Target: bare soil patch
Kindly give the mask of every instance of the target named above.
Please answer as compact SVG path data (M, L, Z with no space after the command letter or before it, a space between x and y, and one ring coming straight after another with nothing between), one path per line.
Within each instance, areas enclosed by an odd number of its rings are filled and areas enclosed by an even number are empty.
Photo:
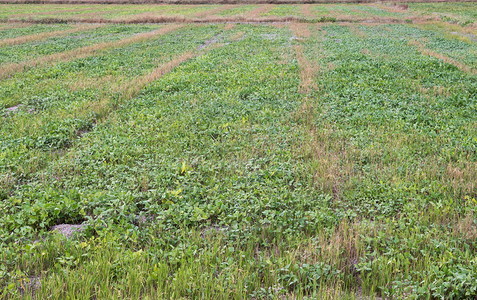
M83 231L86 225L82 224L59 224L61 225L56 225L51 228L50 231L58 233L66 237L67 238L71 238L75 233Z

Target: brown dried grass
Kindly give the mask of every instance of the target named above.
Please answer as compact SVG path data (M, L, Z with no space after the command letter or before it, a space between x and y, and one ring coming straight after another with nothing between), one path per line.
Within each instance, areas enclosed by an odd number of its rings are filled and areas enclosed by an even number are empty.
M269 5L268 4L264 5L261 5L245 14L249 18L257 18L261 16L261 15L270 11L273 7L273 5Z
M22 36L14 38L6 39L0 41L0 47L16 45L33 41L37 41L44 40L51 37L57 37L62 36L73 33L83 31L100 27L101 25L83 25L75 26L75 28L67 30L61 30L49 32L45 32L37 34Z
M49 55L23 62L6 64L0 69L0 79L6 78L14 74L37 66L66 61L91 56L104 50L115 47L121 47L153 38L160 35L166 34L183 26L182 25L176 24L172 24L153 31L140 34L117 41L109 42L105 42L68 51Z
M290 25L290 28L296 37L305 38L307 38L311 36L311 32L309 26L310 25L299 23L295 23Z
M452 227L453 229L452 234L456 237L460 237L470 241L476 241L477 239L477 227L475 222L476 218L475 217L471 212L464 217L463 218L459 218L453 222L453 226Z
M316 15L312 13L311 9L311 5L307 4L303 4L305 5L302 5L302 13L305 17L310 18L314 18L315 16Z
M134 97L143 87L152 82L160 78L165 74L169 72L175 67L188 60L200 54L196 52L188 52L176 57L170 61L160 66L156 69L150 73L135 79L128 85L124 86L122 93L125 98L129 99Z
M320 70L318 64L307 59L304 53L303 45L300 43L295 46L295 53L300 70L300 85L299 89L301 93L305 94L301 109L297 111L296 118L304 123L304 135L306 138L306 142L298 145L296 149L297 155L308 161L308 168L305 172L311 173L313 182L316 187L325 191L331 192L335 201L340 201L341 190L349 181L354 171L353 157L355 150L343 140L336 137L333 129L330 125L323 124L318 127L315 123L315 115L318 109L319 104L313 96L312 92L318 90L315 78ZM290 27L294 34L302 39L309 37L311 33L308 26L303 24L291 24Z
M425 95L437 96L441 96L443 95L447 97L451 95L450 94L449 89L442 86L434 86L431 88L425 88L420 85L418 86L417 87L417 91L418 90L420 94Z
M297 60L299 65L300 71L300 86L299 91L304 94L309 94L313 90L317 90L318 88L315 82L314 83L314 78L317 73L319 69L317 65L311 62L305 57L303 49L303 45L295 45L295 52Z
M339 201L342 193L342 189L348 186L351 178L355 175L354 168L354 161L353 159L356 155L357 150L353 148L350 144L336 136L336 133L331 125L322 124L319 128L315 125L309 125L309 141L303 150L305 155L309 158L310 162L314 185L324 191L331 192L333 196L334 201Z
M226 24L224 28L225 30L229 30L235 27L237 25L234 23L230 23Z
M470 194L474 194L477 189L477 162L468 161L464 164L457 165L456 163L449 163L446 168L444 175L442 178L442 183L445 185L451 185L454 192L457 193Z
M313 264L321 262L332 264L347 273L356 274L355 264L357 264L364 251L364 243L361 239L364 229L358 221L351 222L344 220L333 230L331 234L322 233L317 236L315 240L298 248L296 252L297 255L296 260L302 263Z
M238 41L242 39L243 39L243 38L245 34L245 33L241 31L242 32L238 32L229 39L233 41Z
M303 45L299 44L294 46L295 50L295 53L298 63L300 70L300 87L299 89L301 93L308 94L313 90L317 90L317 86L314 81L314 78L318 70L318 66L316 64L309 61L304 54ZM306 38L310 37L311 33L307 24L301 24L295 23L290 25L290 28L294 34L298 38Z

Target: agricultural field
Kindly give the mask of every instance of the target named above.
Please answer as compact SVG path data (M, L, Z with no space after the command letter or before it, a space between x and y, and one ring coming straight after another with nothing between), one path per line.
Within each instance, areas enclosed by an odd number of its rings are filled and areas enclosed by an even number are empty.
M394 5L382 4L240 5L42 5L0 4L0 299L475 299L477 295L477 15L477 3L414 3Z
M71 5L11 4L0 5L0 21L7 22L54 23L78 22L87 23L153 23L176 22L194 23L229 22L283 22L287 21L315 23L320 22L341 22L420 23L426 21L436 21L476 28L477 6L476 2L450 3L412 3L399 5L383 4L330 4L326 5L318 4L295 5L289 4L277 5L269 4L257 5L259 4L241 5L236 4L222 5L125 5L110 4L106 5L96 4Z

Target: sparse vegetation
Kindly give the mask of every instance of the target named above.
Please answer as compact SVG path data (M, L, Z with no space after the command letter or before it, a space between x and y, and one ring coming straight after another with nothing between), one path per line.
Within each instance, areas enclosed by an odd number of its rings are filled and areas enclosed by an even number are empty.
M2 5L0 29L0 291L1 299L304 299L475 299L477 294L477 43L472 2L447 10L452 4L283 5L172 6ZM151 24L163 17L173 24ZM95 24L96 19L107 20L118 24ZM127 24L142 19L143 24Z

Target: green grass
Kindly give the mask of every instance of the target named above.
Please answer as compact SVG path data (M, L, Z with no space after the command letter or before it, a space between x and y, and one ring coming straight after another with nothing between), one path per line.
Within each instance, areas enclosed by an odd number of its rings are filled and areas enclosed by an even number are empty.
M53 37L43 41L36 41L2 48L0 56L0 64L12 63L16 63L40 57L96 44L100 42L116 41L142 32L151 31L157 28L157 25L130 26L118 25L108 25L110 26L101 27L82 31L59 37ZM2 102L8 99L2 97Z
M85 19L89 18L124 19L131 18L137 15L144 14L170 16L189 16L219 7L215 5L116 5L113 4L109 5L64 5L60 6L50 5L29 5L19 6L1 5L0 7L8 8L0 11L0 20L10 18L18 20L27 20L32 19L36 20L56 18L66 19L70 18ZM77 11L68 11L68 10L82 9ZM87 8L91 9L83 10ZM65 10L65 12L60 11Z
M0 17L2 17L19 14L26 14L35 12L36 13L41 13L51 11L57 11L77 9L93 8L98 6L90 5L43 5L31 4L27 5L17 4L10 4L6 5L1 3Z
M259 6L255 5L239 5L230 9L218 12L217 15L225 17L228 16L245 15L250 11L257 8Z
M10 29L6 28L0 31L0 35L1 39L5 39L16 38L21 36L37 34L45 32L50 32L60 30L65 30L73 28L68 24L61 24L57 25L33 25L31 26L14 28ZM2 54L3 56L3 51Z
M285 4L283 5L276 5L271 8L268 12L262 14L261 16L279 16L283 17L288 16L301 16L301 6L299 5L289 5Z
M454 2L450 3L410 3L409 6L410 10L418 12L422 14L430 14L438 16L445 21L452 23L457 23L465 25L475 23L477 19L477 3L473 2L469 2L459 3Z
M66 61L30 68L0 82L0 298L53 299L202 299L352 299L385 297L421 299L471 299L477 297L477 83L477 44L445 33L446 23L438 23L442 26L397 24L339 24L272 26L261 24L223 24L185 25L166 34ZM14 49L26 58L55 53L125 35L149 31L169 25L113 25L94 30L94 36L81 38L76 43L68 36L0 48L0 54L12 61ZM85 229L68 239L50 230L57 224L83 224ZM146 76L192 52L196 54L152 82ZM11 36L30 35L36 27L2 30ZM441 58L423 54L423 48L430 50ZM310 78L312 85L304 92L302 86ZM86 35L90 30L72 35Z

